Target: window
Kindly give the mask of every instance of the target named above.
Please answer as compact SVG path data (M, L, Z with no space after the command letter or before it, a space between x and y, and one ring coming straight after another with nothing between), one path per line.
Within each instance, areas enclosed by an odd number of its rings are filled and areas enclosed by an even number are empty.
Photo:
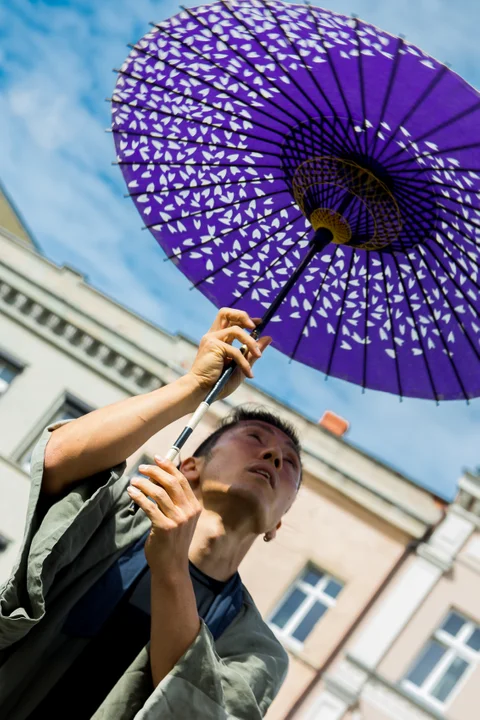
M5 551L10 544L11 541L2 533L0 531L0 553Z
M45 423L45 426L50 425L63 420L68 420L77 418L91 411L91 409L83 403L69 396L66 396L58 408ZM31 459L33 451L38 440L38 435L33 442L29 446L26 452L23 453L20 460L21 467L28 473L30 472Z
M343 588L343 584L334 578L311 566L308 566L270 617L269 624L279 638L287 642L287 644L300 650L307 637L327 610L335 605L336 599Z
M480 626L464 617L456 611L451 611L441 626L436 631L422 651L405 678L403 683L406 688L423 698L439 706L444 704L465 674L468 668L478 662L480 655Z
M0 396L2 396L7 390L14 379L22 370L21 366L13 361L8 359L5 357L0 355Z

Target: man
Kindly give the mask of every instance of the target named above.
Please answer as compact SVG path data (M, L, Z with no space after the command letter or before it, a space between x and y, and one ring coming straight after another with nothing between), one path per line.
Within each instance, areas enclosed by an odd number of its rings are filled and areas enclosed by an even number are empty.
M270 342L270 337L256 341L247 333L259 323L239 310L223 309L202 341L191 371L174 383L142 396L134 397L46 430L32 458L32 484L23 549L11 577L0 592L0 717L11 720L46 718L138 720L203 718L213 720L228 718L251 720L263 717L282 682L287 668L287 655L263 621L238 575L238 566L256 538L273 539L297 493L301 472L298 438L288 425L266 411L239 411L177 468L156 455L154 466L140 466L141 477L133 479L127 493L127 482L120 480L127 458L162 428L195 409L222 372L225 362L233 358L239 365L223 394L229 395L246 375L252 377L252 366ZM127 509L131 498L143 509L132 516ZM231 344L235 339L248 346L245 356Z

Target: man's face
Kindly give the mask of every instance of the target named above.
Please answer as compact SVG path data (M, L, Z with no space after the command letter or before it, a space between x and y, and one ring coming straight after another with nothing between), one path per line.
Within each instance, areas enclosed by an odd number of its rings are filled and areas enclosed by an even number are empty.
M229 512L239 512L238 520L249 518L252 524L252 530L258 534L274 530L283 515L295 499L301 475L301 466L299 457L291 440L285 433L266 422L253 420L242 422L225 432L219 439L212 450L209 458L204 459L200 477L200 488L204 506L221 509L222 504L230 508Z

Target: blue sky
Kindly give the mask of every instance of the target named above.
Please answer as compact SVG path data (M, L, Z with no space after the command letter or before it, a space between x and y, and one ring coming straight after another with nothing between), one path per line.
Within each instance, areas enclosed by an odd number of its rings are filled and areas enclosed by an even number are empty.
M46 256L60 264L68 264L83 272L94 286L171 332L180 331L198 340L215 312L210 303L194 290L172 265L162 262L164 256L149 233L140 230L142 223L130 199L123 199L125 190L119 169L111 165L114 155L112 137L103 131L109 124L109 106L104 99L112 94L115 78L111 70L120 66L128 52L127 43L137 41L148 29L148 22L162 20L178 11L178 4L169 0L11 0L0 5L0 178L35 235ZM428 401L404 400L369 390L363 395L360 388L332 379L296 363L292 364L271 348L256 368L256 383L316 421L326 408L334 410L351 421L348 439L444 497L453 498L461 469L480 467L480 399L467 406L463 403L444 403L438 407ZM346 0L329 0L326 7L339 12L352 13L394 34L400 33L442 62L447 62L473 86L480 87L479 0Z

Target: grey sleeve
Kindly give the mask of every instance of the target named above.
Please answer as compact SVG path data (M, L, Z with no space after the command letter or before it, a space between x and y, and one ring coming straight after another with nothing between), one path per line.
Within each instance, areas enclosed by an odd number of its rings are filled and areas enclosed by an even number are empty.
M237 617L216 643L203 620L197 637L167 676L153 689L148 646L144 648L107 697L91 720L171 720L200 717L204 720L259 720L263 718L282 684L288 668L288 657L284 649L265 624L253 603L246 603Z
M207 627L202 623L201 631L192 645L169 674L155 689L142 708L135 716L135 720L174 720L179 717L193 717L194 710L201 708L202 720L262 720L283 682L288 666L288 657L276 639L268 637L264 630L250 628L248 633L242 632L243 638L236 630L217 647Z
M125 464L121 465L80 482L66 493L52 499L43 496L41 492L45 449L52 431L58 427L60 423L49 427L44 431L33 452L31 466L31 485L22 546L10 576L0 588L0 650L19 640L45 616L46 596L52 589L55 579L61 577L65 580L65 570L80 554L102 522L114 509L119 491L114 485L124 472Z

